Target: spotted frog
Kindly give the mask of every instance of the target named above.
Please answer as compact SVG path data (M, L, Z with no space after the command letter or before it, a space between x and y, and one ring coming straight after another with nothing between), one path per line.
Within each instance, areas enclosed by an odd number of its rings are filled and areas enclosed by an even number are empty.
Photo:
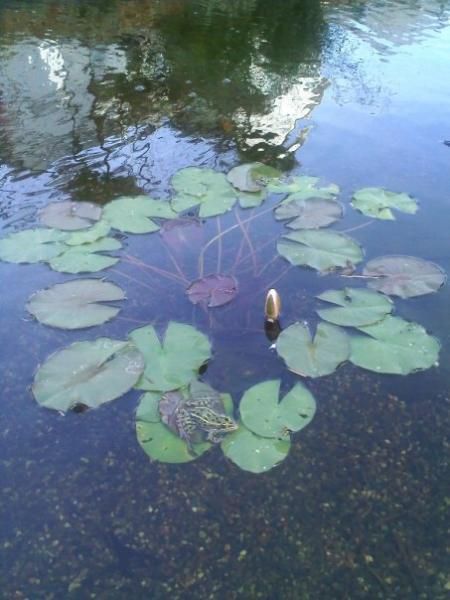
M229 416L225 412L219 393L205 383L195 381L191 383L187 399L180 391L167 392L162 396L159 406L162 421L180 437L192 450L192 444L206 440L216 443L220 443L224 435L237 429L237 423Z

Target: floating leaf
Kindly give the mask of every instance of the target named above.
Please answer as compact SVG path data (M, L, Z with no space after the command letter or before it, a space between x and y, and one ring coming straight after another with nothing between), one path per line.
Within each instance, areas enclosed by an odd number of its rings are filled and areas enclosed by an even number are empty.
M261 190L262 191L252 193L248 192L238 192L238 196L239 204L242 208L254 208L260 206L267 196L267 193L265 189Z
M211 444L206 442L196 444L192 444L191 450L187 447L186 443L161 422L159 412L159 405L161 398L161 394L154 392L148 392L141 397L136 414L136 431L138 442L149 457L154 460L169 463L181 463L190 462L211 448Z
M241 400L239 408L241 419L246 428L259 436L273 438L289 438L289 433L299 431L309 424L314 415L316 407L314 397L301 383L297 383L279 403L280 380L270 380L255 385L245 392Z
M177 213L194 207L200 205L199 216L203 218L220 215L230 210L235 204L237 197L236 193L224 174L216 172L210 169L203 169L195 167L188 167L177 172L172 178L171 182L177 194L171 201L172 207Z
M288 454L290 447L290 441L286 439L282 440L273 438L265 438L254 434L241 424L237 430L226 437L221 443L221 447L225 455L241 469L255 473L262 473L267 471L279 464Z
M77 231L73 233L69 234L65 240L65 243L71 246L75 246L94 242L98 240L107 236L110 230L110 224L103 220L102 220L97 223L88 229Z
M64 201L49 204L39 211L38 215L41 222L49 227L52 227L63 230L75 230L88 228L101 218L102 212L102 208L95 204L88 202L80 202Z
M321 300L338 305L340 308L329 308L317 310L317 312L321 318L336 325L358 327L372 324L382 320L386 315L392 311L393 305L392 301L384 295L364 289L347 289L341 290L328 290L317 297Z
M363 254L360 246L351 238L344 234L332 231L310 230L292 232L283 236L277 245L278 252L292 264L298 266L309 266L320 271L325 271L339 267L350 267L362 260Z
M396 193L381 188L370 187L361 189L354 193L351 205L365 215L378 219L391 220L395 219L391 209L395 209L405 213L412 214L416 212L418 207L416 201L408 195L404 193Z
M141 396L136 412L136 421L145 421L153 423L157 423L161 422L161 418L159 409L159 405L161 398L161 394L157 392L147 392Z
M333 184L323 187L318 187L319 177L301 176L296 176L286 181L274 182L269 183L267 187L270 192L279 193L287 193L291 195L283 202L285 202L296 199L305 199L314 198L333 199L339 192L339 188L337 185Z
M443 285L446 279L445 272L436 264L416 257L396 255L384 256L369 261L363 271L363 275L375 278L368 283L370 287L386 294L406 298L413 297L435 292Z
M150 326L139 328L130 333L130 337L144 356L146 365L144 373L137 387L141 389L165 392L183 387L196 377L199 369L211 356L211 346L207 337L190 325L174 322L170 322L167 328L163 342L160 341L154 327Z
M127 233L141 234L150 233L159 230L159 225L152 220L152 218L171 219L177 217L176 213L172 210L168 202L154 199L144 195L132 197L121 197L113 200L104 206L104 219L108 221L113 228Z
M32 390L37 402L43 406L61 411L66 411L79 404L94 408L121 396L134 386L143 371L144 365L143 357L131 343L105 338L100 338L94 341L77 342L50 356L36 373Z
M164 221L163 225L161 226L160 233L165 243L173 250L178 253L183 251L187 247L191 248L195 242L201 243L202 237L202 229L201 222L198 218L188 217L179 217L175 219Z
M100 252L117 250L121 248L120 242L113 238L106 237L96 242L71 247L62 253L48 261L51 268L56 271L73 274L87 272L96 272L114 265L119 259L114 257L96 253Z
M56 285L48 289L39 291L33 294L27 304L27 309L39 322L51 326L66 329L75 329L93 326L106 322L116 316L120 309L99 303L100 302L121 300L126 296L121 288L111 283L98 279L80 279Z
M427 369L436 364L438 359L440 347L439 341L434 337L428 334L422 326L416 323L406 321L398 317L388 316L378 324L358 328L367 336L352 337L350 361L354 364L363 368L380 373L407 375L412 372Z
M288 368L295 373L303 376L316 377L327 375L333 372L342 363L348 359L350 352L350 345L349 338L343 330L327 323L319 323L313 340L307 324L296 323L281 332L276 343L276 348L279 355L286 363Z
M334 200L317 198L291 200L288 202L280 204L275 210L275 219L282 220L293 219L286 225L292 229L315 229L328 226L341 218L343 213L342 206Z
M60 254L66 248L62 242L68 237L64 232L53 229L30 229L11 234L7 237L0 240L0 259L7 262L18 263L35 263L41 261L46 261Z
M238 285L235 277L218 274L212 274L205 277L198 279L191 283L187 290L187 294L191 302L194 304L202 303L209 307L217 307L225 304L231 301L236 295L238 291Z
M259 162L254 162L240 165L230 170L227 176L228 181L237 189L243 192L258 192L262 190L268 182L272 179L278 178L282 174L278 170Z

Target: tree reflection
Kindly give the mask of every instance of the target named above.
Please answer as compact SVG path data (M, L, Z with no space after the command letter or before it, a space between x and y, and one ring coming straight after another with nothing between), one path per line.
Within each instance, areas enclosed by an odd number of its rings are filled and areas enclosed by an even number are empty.
M318 101L323 86L318 75L319 58L325 28L320 4L314 0L288 0L282 3L259 0L222 2L201 0L160 2L115 0L110 2L33 2L33 12L27 4L9 3L2 9L1 30L3 34L1 86L4 92L2 109L5 125L2 137L4 160L26 168L42 169L63 155L73 155L91 146L100 146L108 136L121 133L128 127L144 123L156 125L167 116L181 130L193 136L225 136L235 142L240 150L267 159L280 153L282 141L297 119L305 114L305 106ZM290 91L301 81L304 98L298 89L290 98ZM275 113L267 124L260 118L271 115L275 107ZM276 99L284 99L283 111L276 103Z

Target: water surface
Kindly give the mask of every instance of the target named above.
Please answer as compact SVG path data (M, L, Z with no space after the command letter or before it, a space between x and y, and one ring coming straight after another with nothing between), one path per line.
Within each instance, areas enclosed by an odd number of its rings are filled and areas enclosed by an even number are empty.
M78 332L56 331L29 320L23 306L31 292L68 278L41 265L1 265L0 321L2 381L0 579L3 598L123 598L444 599L450 588L448 546L449 288L422 298L396 302L397 314L421 323L443 343L439 367L403 378L370 374L347 364L333 375L306 382L317 398L318 411L311 425L295 437L288 459L266 475L245 474L214 450L191 464L176 466L151 463L136 442L133 417L139 394L135 391L97 410L62 416L36 406L30 391L34 371L49 354L75 341L105 336L124 338L131 329L150 321L162 330L169 319L192 323L211 337L215 355L204 376L215 388L232 393L236 406L244 389L266 378L281 378L285 390L297 380L270 349L263 329L262 308L265 291L275 283L284 301L283 324L303 319L314 323L315 294L343 283L337 276L320 277L306 269L289 269L282 259L272 261L282 227L267 211L247 225L257 255L253 258L238 227L225 238L220 255L214 244L205 255L205 270L235 271L242 289L235 303L206 315L188 302L179 283L136 268L123 260L105 274L126 289L128 299L118 318L100 327ZM450 3L444 1L229 1L210 0L34 2L0 1L0 227L3 235L36 223L36 209L50 201L72 199L105 203L121 195L143 193L168 199L172 174L190 164L225 171L242 161L261 160L292 173L314 175L340 185L347 215L337 229L355 228L351 235L364 246L367 260L383 254L413 254L449 267L448 230L450 149L442 142L450 137L449 96ZM416 216L401 215L393 222L370 223L348 205L353 189L376 185L412 194L421 204ZM158 235L125 238L126 252L164 269L174 269ZM203 223L197 239L182 256L181 265L188 279L196 277L200 247L218 232L216 219ZM250 214L243 211L220 218L222 230ZM260 213L277 200L271 197Z

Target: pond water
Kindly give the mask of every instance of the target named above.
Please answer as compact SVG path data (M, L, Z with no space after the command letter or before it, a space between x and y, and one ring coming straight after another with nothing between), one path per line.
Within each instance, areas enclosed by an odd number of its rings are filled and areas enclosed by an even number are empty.
M281 197L271 194L259 209L236 208L219 218L201 219L181 252L171 256L159 234L122 235L121 261L100 275L124 288L127 297L117 318L103 325L77 331L56 330L31 319L24 307L32 292L73 278L40 265L0 264L1 454L0 596L5 599L122 598L445 599L450 592L448 455L450 358L449 285L432 294L395 302L396 315L421 324L442 343L438 366L408 376L372 374L347 362L331 375L303 380L318 402L312 423L293 437L290 453L278 467L260 475L241 470L215 448L193 462L179 465L151 462L136 440L135 411L141 393L136 390L95 410L62 414L38 406L30 392L35 371L50 354L69 344L104 336L124 340L131 330L150 322L161 332L170 320L191 324L210 337L214 355L202 377L216 389L232 395L236 408L245 389L264 380L280 378L284 392L299 380L270 347L264 331L264 296L275 285L283 300L282 327L301 320L316 324L317 293L348 285L338 274L319 275L311 269L292 267L276 253L276 239L287 231L270 211ZM147 193L157 198L171 198L170 178L184 166L208 167L224 173L242 162L261 161L292 175L311 175L339 185L346 216L333 229L347 232L364 247L365 261L386 254L414 255L450 268L447 217L450 198L450 88L450 4L447 0L337 1L202 0L16 1L0 1L0 237L36 225L36 209L56 200L86 200L103 205L120 196ZM352 191L371 185L409 194L420 202L417 215L398 213L392 222L371 219L350 208ZM240 292L231 304L207 311L192 305L184 294L185 282L198 278L199 256L204 258L204 272L234 273Z

